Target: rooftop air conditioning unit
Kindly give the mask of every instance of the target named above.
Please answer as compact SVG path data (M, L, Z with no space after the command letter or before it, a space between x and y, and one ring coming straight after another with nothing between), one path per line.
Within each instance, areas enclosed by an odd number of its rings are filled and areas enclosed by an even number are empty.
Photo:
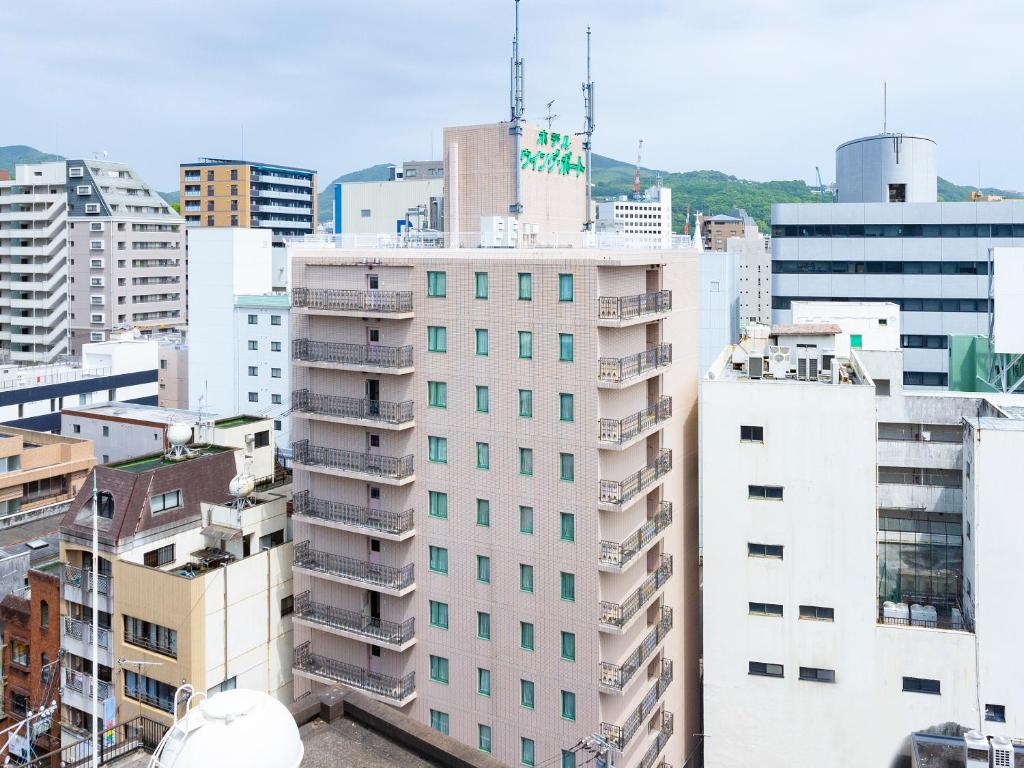
M990 746L988 741L979 731L971 730L964 734L965 759L964 764L965 768L989 768L989 764Z
M781 379L786 377L789 371L790 359L790 347L772 346L769 349L769 373L772 377Z
M758 356L752 356L748 358L748 374L751 379L759 379L763 377L764 359Z
M1015 765L1014 748L1012 741L1006 736L998 735L991 738L991 762L992 768L1011 768Z

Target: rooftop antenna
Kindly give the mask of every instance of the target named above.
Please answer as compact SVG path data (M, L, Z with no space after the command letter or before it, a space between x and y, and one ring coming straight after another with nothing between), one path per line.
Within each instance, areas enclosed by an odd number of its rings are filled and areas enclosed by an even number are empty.
M515 180L514 199L510 207L509 213L517 214L522 212L521 195L521 168L520 161L522 138L522 122L524 114L524 63L519 50L519 0L515 0L515 29L512 47L512 56L510 64L510 117L509 134L514 137L514 156Z
M552 114L552 107L556 100L552 99L551 101L547 102L547 114L544 119L547 121L549 131L551 130L552 124L554 119L557 119L558 115L556 114Z
M594 117L594 84L591 78L591 29L588 25L586 34L587 62L587 79L582 85L585 115L582 146L585 154L586 176L586 208L584 230L590 230L594 227L591 216L592 202L591 165L592 136L595 128Z
M883 134L887 133L887 82L883 81Z
M643 139L641 138L638 143L638 151L633 183L633 200L640 200L640 170L642 154Z

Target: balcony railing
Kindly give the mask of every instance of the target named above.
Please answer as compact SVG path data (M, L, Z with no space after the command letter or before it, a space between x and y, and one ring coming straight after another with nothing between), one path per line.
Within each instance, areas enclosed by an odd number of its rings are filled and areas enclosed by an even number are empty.
M666 637L673 624L673 615L671 607L663 606L659 620L638 646L620 666L602 662L600 666L600 683L605 686L621 690L626 686L633 677L638 669L647 661L655 649Z
M622 542L601 541L600 564L608 566L622 568L639 552L643 549L672 523L672 503L667 501L661 501L656 514Z
M415 618L410 618L401 623L370 617L360 612L342 609L313 601L308 590L295 597L295 616L307 621L360 635L380 644L401 645L413 639L415 632Z
M162 654L173 658L177 658L178 652L176 642L162 641L155 640L145 636L129 632L126 632L124 638L126 643Z
M413 311L412 291L354 290L297 287L292 289L292 306L333 311L358 311L403 313Z
M621 726L601 722L601 734L621 751L625 749L644 721L654 710L667 689L673 678L672 662L668 659L662 659L662 669L656 681L640 703Z
M672 361L672 345L668 343L662 343L646 351L620 358L599 358L599 380L616 383L623 382L652 370L669 365Z
M878 612L878 623L887 625L906 626L974 632L973 618L963 607L959 601L942 595L931 596L920 594L914 595L908 594L903 596L903 602L899 603L879 599ZM931 607L935 612L927 610Z
M69 616L66 616L62 619L65 636L84 643L91 644L92 640L92 624L75 619ZM110 630L106 628L100 627L98 631L98 642L100 647L106 649L111 649L110 638Z
M658 734L655 740L645 753L637 768L652 768L656 763L659 756L663 751L674 731L674 717L671 712L663 711L661 717L661 723L653 730L657 730ZM657 768L672 768L663 760L657 764Z
M126 685L124 690L124 694L126 698L141 702L169 713L175 712L174 699L166 697L156 696L138 688L131 688Z
M393 424L407 423L413 420L414 401L394 402L314 393L307 389L292 392L292 410L342 418L370 420Z
M669 419L672 415L672 398L668 396L660 396L655 404L622 419L599 419L599 440L603 442L609 442L621 444L647 431L656 425Z
M69 586L88 592L92 592L92 571L69 565L65 565L63 571L64 583ZM110 595L111 580L109 576L98 575L98 590L101 595Z
M631 296L615 297L599 297L599 319L606 320L627 320L650 314L662 313L672 310L672 293L669 289Z
M308 439L293 444L293 460L301 464L321 466L380 477L385 477L399 480L412 476L414 471L413 455L394 457L313 445L309 444Z
M299 515L389 534L399 535L414 529L414 514L412 508L401 513L352 505L339 502L311 497L308 491L301 491L294 495L293 507L295 515Z
M621 481L600 480L600 502L608 504L624 504L659 480L672 469L672 453L670 449L663 449L658 452L655 461Z
M363 366L383 368L405 368L413 365L413 346L396 347L377 345L364 345L348 343L315 341L308 339L295 339L292 343L292 353L293 359L311 362L324 362L344 365Z
M410 563L400 567L389 566L313 549L308 540L295 545L294 562L295 566L356 581L377 587L395 590L401 590L414 585L414 564Z
M369 671L360 667L316 654L311 649L309 640L294 650L294 668L342 683L396 702L401 702L415 692L415 672L411 672L401 678Z
M600 623L609 626L621 628L646 605L661 586L665 584L672 574L673 566L671 555L662 554L657 568L647 576L643 583L621 604L602 601L600 605Z
M92 692L93 677L88 674L70 669L64 668L64 684L67 689L74 691L83 696L90 696ZM113 694L112 684L104 681L98 681L98 696L101 701L109 697Z

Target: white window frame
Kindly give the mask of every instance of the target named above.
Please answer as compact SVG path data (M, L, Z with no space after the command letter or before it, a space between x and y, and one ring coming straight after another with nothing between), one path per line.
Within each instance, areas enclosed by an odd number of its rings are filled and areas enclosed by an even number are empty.
M101 306L105 305L105 297L102 295L90 295L90 305L95 306Z
M83 196L92 196L92 184L82 184L80 185L76 185L76 194Z
M90 322L95 323L105 323L105 313L90 313Z
M90 258L90 268L99 269L105 268L104 259L100 258Z
M90 279L90 287L104 287L105 284L103 276L91 276Z
M90 222L89 225L90 232L102 232L104 229L104 223L101 221L94 222Z
M89 245L90 250L103 250L104 246L104 241L100 239L91 239Z
M80 166L69 167L68 174L69 178L84 178L84 167Z
M85 214L100 214L100 203L85 203Z
M90 332L90 341L95 342L101 342L105 340L105 333L93 331L94 332Z

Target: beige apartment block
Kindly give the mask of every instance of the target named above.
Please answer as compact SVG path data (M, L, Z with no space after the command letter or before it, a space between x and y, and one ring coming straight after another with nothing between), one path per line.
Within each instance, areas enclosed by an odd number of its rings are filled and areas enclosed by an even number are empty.
M300 241L291 245L293 285L293 391L296 695L340 683L357 689L512 765L583 765L591 755L575 750L582 738L599 732L617 747L616 767L631 768L683 763L698 727L696 394L697 344L697 253L687 250L497 249L359 250Z

